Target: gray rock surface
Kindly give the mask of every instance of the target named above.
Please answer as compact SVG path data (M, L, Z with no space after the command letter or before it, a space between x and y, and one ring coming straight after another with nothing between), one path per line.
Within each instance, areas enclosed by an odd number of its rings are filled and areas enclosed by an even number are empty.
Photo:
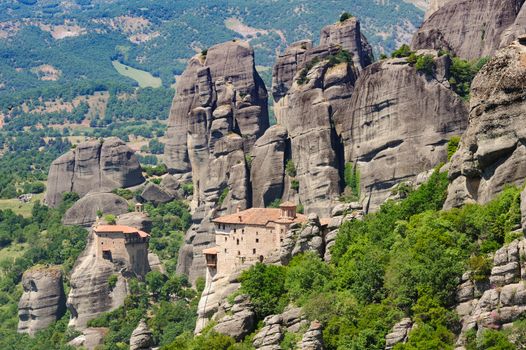
M476 282L471 279L471 275L467 273L462 277L462 281L457 290L457 296L458 304L456 309L462 323L462 330L457 342L457 346L465 345L465 337L468 330L475 329L479 335L483 329L500 329L517 320L526 310L526 286L524 282L526 275L526 263L523 258L526 254L526 238L520 238L499 249L493 256L493 267L487 282Z
M524 143L526 132L526 113L526 89L524 83L526 79L526 46L516 42L510 46L499 51L491 61L482 68L472 83L469 125L463 136L458 150L452 158L449 171L450 182L445 208L457 207L469 202L486 203L500 193L506 184L522 185L526 177L526 147Z
M462 134L466 127L468 112L465 104L459 96L450 90L448 81L450 60L447 56L438 57L432 50L418 53L434 55L436 68L432 76L419 72L404 59L389 59L378 62L365 69L356 83L355 92L351 99L352 110L351 114L352 122L342 134L345 150L345 162L354 164L359 173L362 199L365 211L373 211L379 207L391 193L391 188L401 182L412 181L422 172L430 169L447 160L447 142L453 136Z
M301 308L297 308L287 307L282 314L268 316L263 320L264 327L254 336L253 345L257 350L281 350L280 343L284 336L285 332L297 333L309 326L307 321L306 321ZM308 334L306 345L310 344L314 346L316 337L311 337ZM317 330L313 329L310 335L315 336L317 335ZM304 348L307 349L318 349L316 348Z
M515 19L515 21L502 35L500 46L502 48L509 46L514 41L525 34L526 34L526 5L523 4L520 11Z
M253 49L245 42L231 41L208 48L205 57L201 54L191 59L186 70L178 80L174 99L168 123L167 137L168 141L165 148L165 158L170 172L179 176L191 172L194 187L193 204L195 211L193 215L194 224L186 235L185 244L180 251L177 272L186 274L193 283L198 276L204 276L205 263L201 250L210 246L214 243L213 230L209 221L216 215L234 212L238 206L243 209L249 207L249 173L245 156L250 153L257 138L261 136L269 126L267 106L267 92L262 80L255 69Z
M18 305L18 313L19 317L18 332L33 335L37 332L46 328L63 316L66 311L66 299L63 287L63 277L61 268L57 266L49 267L40 267L38 266L26 271L22 277L22 282L23 292Z
M424 19L426 20L434 13L439 9L452 0L430 0L426 11Z
M320 45L314 48L309 41L298 42L287 48L284 54L278 57L273 70L273 86L274 110L278 123L287 130L291 145L290 158L296 169L295 181L299 184L298 194L299 200L305 207L306 212L314 212L321 216L327 216L331 207L335 204L342 190L341 172L343 168L340 136L345 126L349 123L349 100L353 92L356 79L361 70L371 63L370 47L361 33L359 20L353 18L344 22L322 28ZM352 57L350 62L334 60L336 55L341 55L341 49L349 51Z
M399 343L404 343L408 340L408 335L413 325L413 324L410 318L404 318L396 324L393 327L390 332L386 336L386 350L394 348L395 345Z
M324 350L325 348L323 338L322 328L321 324L317 321L313 321L310 325L309 329L304 333L301 344L301 350Z
M287 147L287 134L286 129L279 125L275 125L268 129L263 136L258 139L255 144L252 151L252 158L250 170L250 176L252 188L252 203L253 207L267 207L273 200L283 198L285 182L285 163Z
M445 49L460 57L470 60L493 55L500 46L503 33L513 24L522 5L525 0L459 0L457 1L448 1L427 19L413 38L412 47L416 49Z
M77 225L89 227L95 223L97 216L97 212L100 211L105 215L112 214L117 216L128 212L128 203L124 198L112 193L104 193L90 192L75 203L66 212L63 217L62 222L65 225Z
M88 321L96 317L102 313L114 310L123 304L128 292L128 285L127 278L135 275L131 266L128 266L126 262L117 262L113 263L107 260L96 257L96 250L94 237L94 233L90 229L87 246L78 258L73 268L70 278L71 289L67 299L67 306L71 314L69 325L81 330L85 329ZM117 281L115 287L111 288L108 282L111 275L117 275ZM144 261L144 265L148 265L148 261Z
M224 309L227 314L218 321L217 325L213 328L216 332L230 336L239 341L243 340L247 335L252 333L256 328L256 316L248 296L244 295L239 295L234 299L234 304Z
M138 325L134 330L131 335L130 340L130 350L151 350L154 342L153 335L151 331L148 327L145 321L141 319Z
M327 233L325 236L325 252L323 257L325 261L329 262L331 259L331 249L336 242L336 238L338 234L340 226L344 223L348 221L359 220L363 220L364 214L363 209L360 203L353 202L355 203L343 203L338 205L334 207L331 213L331 217L327 227Z
M83 330L81 335L75 338L68 343L68 345L73 346L78 348L81 347L87 350L96 350L97 347L102 344L105 337L109 330L108 328L87 328Z
M118 216L116 222L117 225L121 225L128 226L150 233L152 228L152 221L146 212L130 212Z
M94 140L81 143L75 148L58 158L51 164L48 177L47 190L45 201L50 207L56 207L62 200L63 192L76 192L81 197L92 191L105 188L111 190L116 188L131 187L144 182L140 165L133 151L122 141L114 136L103 140Z
M148 183L143 190L141 194L141 198L148 202L150 202L156 205L166 203L172 201L175 197L161 187L153 183Z
M301 253L312 252L323 258L325 254L325 237L318 217L315 213L308 216L308 222L304 225L300 225L298 224L292 225L281 245L280 254L280 260L283 265L287 265L293 257Z

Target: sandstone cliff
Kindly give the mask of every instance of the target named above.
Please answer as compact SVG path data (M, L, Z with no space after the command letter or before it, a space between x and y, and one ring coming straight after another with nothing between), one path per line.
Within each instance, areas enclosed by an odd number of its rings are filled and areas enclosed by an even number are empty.
M447 2L428 18L413 38L412 47L416 49L445 49L462 58L471 60L493 55L500 45L503 32L514 23L524 0L460 0Z
M55 207L61 202L63 193L68 192L75 192L82 197L91 191L103 189L111 190L117 188L136 186L144 181L140 165L133 151L126 146L124 142L114 136L101 141L97 140L81 143L75 148L58 158L51 164L48 177L47 193L45 201L50 207Z
M23 293L18 305L19 322L18 327L18 332L33 335L37 332L46 328L63 316L66 311L66 298L64 293L62 272L60 267L39 267L37 266L25 272L22 278Z
M294 165L294 178L299 199L307 212L314 212L321 216L330 214L330 207L335 204L342 190L341 174L343 170L340 134L349 114L349 101L354 89L354 85L360 71L373 61L370 47L360 31L360 23L356 18L352 18L347 21L326 27L322 29L320 45L314 48L309 41L298 42L287 48L284 54L278 57L273 70L273 93L276 119L287 130L291 146L290 162Z
M447 160L446 144L453 135L461 135L466 128L468 111L462 99L450 90L448 81L450 60L448 56L437 57L435 52L426 52L421 54L434 54L435 69L431 75L418 71L403 58L383 60L372 65L365 69L358 80L350 103L352 107L351 118L346 123L347 129L342 134L345 150L345 162L354 164L359 175L362 197L366 211L376 210L389 196L392 187L401 182L415 179L418 174L430 169Z
M470 102L470 111L469 126L462 138L459 149L452 158L449 172L450 182L447 199L445 204L446 208L456 207L468 202L485 203L492 199L508 183L522 185L526 177L526 147L524 143L526 130L525 125L526 117L526 45L516 42L510 46L498 52L495 57L483 67L472 83L472 96Z
M221 214L233 212L238 206L243 209L250 206L249 170L245 160L252 149L256 139L262 135L268 127L267 92L263 82L255 70L253 49L246 42L232 41L214 46L191 59L186 70L178 80L177 91L170 114L165 155L169 171L177 176L183 176L191 170L194 188L193 203L195 210L193 216L194 224L186 235L186 245L181 249L177 272L187 274L191 281L204 274L205 264L201 251L214 242L213 230L210 223L211 219Z

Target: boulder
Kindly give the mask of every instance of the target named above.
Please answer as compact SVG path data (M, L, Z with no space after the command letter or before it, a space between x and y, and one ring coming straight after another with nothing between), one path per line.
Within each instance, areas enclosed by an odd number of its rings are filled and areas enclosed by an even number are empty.
M323 259L325 252L325 245L323 231L318 216L315 214L310 214L306 225L292 225L281 245L280 254L280 260L283 265L287 265L293 257L302 253L311 252L315 253Z
M89 192L105 188L110 190L135 186L144 182L141 167L133 151L122 141L114 136L110 138L79 143L76 148L71 150L57 159L51 164L48 177L47 190L45 201L49 206L54 207L60 205L64 192L75 192L81 197Z
M118 216L116 222L117 225L121 225L128 226L150 233L152 228L152 221L146 212L129 212Z
M243 340L247 335L253 332L256 328L256 316L248 296L244 295L240 295L235 298L233 305L227 310L229 313L218 321L217 325L213 328L216 332L230 336L239 341Z
M165 151L166 163L171 174L180 177L191 172L194 190L192 202L194 224L185 236L185 244L180 251L177 272L188 275L190 281L194 282L197 277L205 275L205 261L201 251L215 243L211 219L217 216L234 212L238 206L242 209L247 208L250 203L249 171L246 160L252 149L257 138L264 134L269 125L267 106L267 92L263 82L255 69L253 49L245 42L235 40L210 47L206 53L206 58L203 53L193 57L177 83L175 96L169 118Z
M22 275L22 282L23 292L18 305L18 313L19 317L18 332L32 335L41 330L45 329L64 315L66 311L66 299L63 286L63 277L61 268L57 266L47 267L42 267L38 266L28 270Z
M445 49L462 58L469 60L478 59L485 56L492 56L500 46L503 33L513 25L524 0L462 0L445 2L441 0L443 5L426 20L413 38L412 45L413 49Z
M419 72L403 58L388 59L375 63L364 70L356 83L355 90L350 102L352 122L342 134L345 151L345 162L353 164L359 174L363 204L366 211L375 211L391 194L391 189L401 182L414 181L422 171L432 169L439 164L447 160L447 143L452 136L461 135L467 126L467 107L462 99L451 90L448 82L450 58L446 56L438 57L437 52L425 51L418 54L434 55L435 69L431 75Z
M301 344L301 350L324 350L325 348L323 338L322 328L321 324L317 321L313 321L310 325L309 329L304 333Z
M252 189L252 203L253 207L267 207L272 201L283 198L285 175L285 160L287 145L287 134L286 129L279 125L275 125L268 129L263 136L257 140L252 151L252 157L250 169L250 174Z
M458 150L452 158L449 171L450 182L445 208L457 207L470 202L486 203L500 193L507 184L522 185L526 177L526 147L524 143L526 132L526 113L526 90L523 83L526 78L526 46L517 41L508 47L499 51L480 71L473 81L471 92L469 125L463 136Z
M109 331L109 328L87 328L83 330L81 335L75 338L68 343L68 345L80 348L80 347L87 350L95 350L100 347L98 346L103 344L104 338Z
M104 193L90 192L75 203L66 212L61 222L65 225L76 225L88 227L92 226L95 222L99 211L106 215L111 214L117 216L128 212L128 203L124 198L112 193Z
M148 183L145 187L141 194L141 197L144 201L153 203L155 205L166 203L172 201L175 197L159 186L153 183Z
M390 332L386 336L386 345L385 349L393 349L396 344L400 343L404 343L408 340L408 335L413 325L413 324L410 318L405 318L401 320L401 321L394 325Z
M134 330L131 335L130 340L130 350L151 350L154 342L153 335L151 331L148 327L144 319L141 319L138 325Z

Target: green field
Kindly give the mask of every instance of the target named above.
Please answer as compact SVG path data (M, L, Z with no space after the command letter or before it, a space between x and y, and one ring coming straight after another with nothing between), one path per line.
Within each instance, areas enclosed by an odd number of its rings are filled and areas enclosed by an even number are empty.
M0 210L4 210L9 209L13 210L17 214L19 214L25 217L31 216L31 212L35 202L38 200L42 201L43 197L43 194L33 195L31 202L27 203L23 203L16 198L12 199L0 199Z
M130 78L134 80L138 83L140 87L145 88L149 87L156 88L160 87L162 84L162 80L153 76L148 72L131 67L123 64L116 60L111 62L117 71L117 72L122 75Z

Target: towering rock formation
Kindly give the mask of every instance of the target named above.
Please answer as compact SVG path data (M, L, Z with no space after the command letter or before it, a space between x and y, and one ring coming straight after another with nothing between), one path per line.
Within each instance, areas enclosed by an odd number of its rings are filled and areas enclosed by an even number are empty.
M515 20L514 24L509 27L502 35L500 47L503 48L511 44L515 40L516 40L523 35L526 34L526 4L523 5Z
M469 126L462 138L459 149L452 159L449 172L450 182L447 199L445 204L446 208L456 207L468 202L485 203L492 199L508 183L522 185L526 177L526 67L526 38L521 38L510 46L499 51L493 59L483 67L472 83Z
M419 72L403 58L383 60L372 65L363 71L357 83L351 102L352 110L347 129L342 135L345 146L345 162L354 164L359 174L362 195L366 211L374 210L388 198L392 187L403 181L412 180L420 173L433 167L447 160L446 142L454 135L461 135L467 124L467 109L460 97L450 90L448 81L450 60L448 56L434 57L435 67L432 75ZM422 52L428 54L436 54L432 52Z
M255 69L254 52L247 42L233 41L214 46L191 59L186 70L178 80L176 93L170 115L167 134L168 140L165 150L165 157L170 173L183 178L191 171L194 188L194 224L187 234L185 246L181 250L177 272L187 274L191 281L204 274L205 262L201 253L202 249L208 247L214 240L210 219L222 213L231 213L238 207L245 208L250 206L250 197L249 174L245 155L250 153L257 138L261 136L269 126L267 106L267 92L263 82Z
M425 15L424 19L427 20L430 16L447 3L454 0L430 0Z
M18 305L19 321L18 328L18 332L33 335L37 332L46 328L54 322L62 317L66 311L66 298L64 293L62 272L60 267L45 267L37 266L25 272L22 278L23 293Z
M97 140L80 143L76 148L61 156L52 163L49 170L46 202L50 207L55 207L61 202L63 193L68 192L77 192L81 197L94 190L107 189L111 190L117 188L134 186L144 182L140 165L132 150L126 146L124 142L114 136L103 140Z
M291 143L291 160L296 171L295 180L299 185L298 191L300 200L307 212L314 212L322 216L328 215L332 204L337 200L342 189L341 177L342 161L341 143L338 137L342 131L344 122L349 113L349 100L354 90L354 85L359 72L373 61L370 47L360 31L360 24L357 19L351 18L342 23L338 23L324 28L321 33L320 47L312 47L312 43L305 41L299 42L286 49L285 53L279 57L273 71L273 95L275 103L275 112L278 123L286 128Z
M460 0L458 1L449 1L441 7L427 19L413 38L412 47L416 49L446 49L458 56L469 60L492 55L500 47L502 33L509 27L513 25L519 11L525 0Z
M285 164L286 154L289 153L286 129L279 125L275 125L267 130L263 136L257 140L252 151L252 156L250 176L252 187L252 203L253 207L267 207L273 200L283 198L285 179Z

